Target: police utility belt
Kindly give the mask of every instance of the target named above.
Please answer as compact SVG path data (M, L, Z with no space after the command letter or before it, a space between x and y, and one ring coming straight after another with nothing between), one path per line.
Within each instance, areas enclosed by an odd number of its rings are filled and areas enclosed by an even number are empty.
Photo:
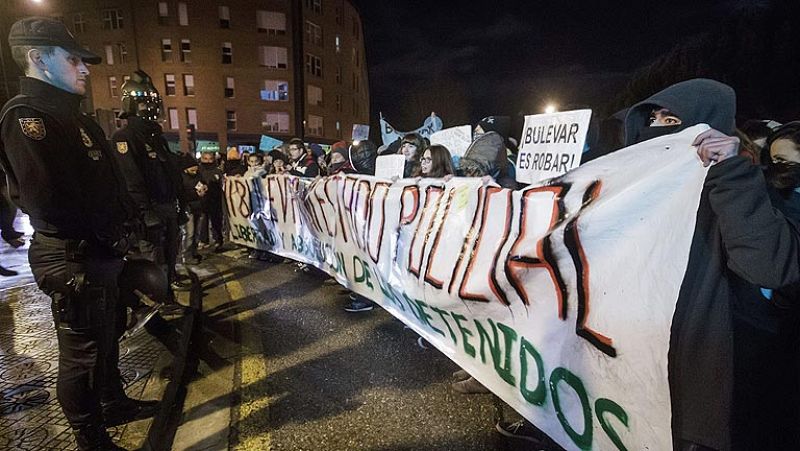
M110 299L106 287L90 282L87 277L86 268L87 259L94 257L108 257L110 253L108 248L100 243L76 239L66 239L50 236L37 232L34 236L35 241L45 247L64 250L65 272L63 279L55 278L49 284L46 275L43 286L49 293L53 300L53 311L58 328L66 328L74 330L86 330L104 326L107 322Z

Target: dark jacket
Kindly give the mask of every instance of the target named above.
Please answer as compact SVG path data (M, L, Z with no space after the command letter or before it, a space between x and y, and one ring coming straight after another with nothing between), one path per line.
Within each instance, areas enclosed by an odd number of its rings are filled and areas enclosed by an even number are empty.
M192 213L196 213L200 211L201 205L201 199L196 190L197 184L202 182L199 170L199 164L195 158L189 153L184 153L178 156L178 165L181 169L182 191L186 211ZM191 174L185 170L194 166L198 166L198 170L196 174Z
M289 172L290 175L302 177L315 177L320 174L319 167L311 153L307 151L300 159L299 161L293 163Z
M132 115L128 120L128 125L114 133L112 140L118 162L126 180L129 193L143 210L149 208L154 204L174 204L177 200L181 185L180 173L176 166L174 157L169 150L161 128L156 122L145 120Z
M208 186L208 190L205 196L201 198L201 203L204 209L211 208L220 208L223 198L223 191L222 187L223 179L223 171L214 163L208 164L202 164L201 162L199 172L201 182Z
M21 94L10 100L0 112L0 161L7 176L11 200L30 216L32 226L38 232L65 239L86 239L112 244L124 233L123 223L137 215L102 129L90 118L80 112L81 96L70 93L33 78L23 77L20 82Z

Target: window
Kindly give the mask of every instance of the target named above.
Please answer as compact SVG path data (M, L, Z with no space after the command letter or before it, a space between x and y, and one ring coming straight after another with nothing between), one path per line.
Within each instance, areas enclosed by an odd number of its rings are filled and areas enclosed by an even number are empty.
M235 111L228 110L227 112L226 110L226 118L227 130L230 131L235 131L237 128L237 116Z
M178 112L177 108L168 108L168 113L169 125L170 129L175 130L179 129L179 123Z
M323 117L310 114L308 115L307 130L307 134L314 136L324 136Z
M323 13L322 12L321 0L305 0L305 4L306 8L310 9L315 12L319 14Z
M336 137L338 138L342 138L342 134L340 121L336 121Z
M179 25L184 26L188 26L188 16L187 3L183 2L178 2L178 11Z
M358 21L358 18L355 16L353 16L352 21L352 29L353 35L357 41L359 39L359 35L360 29Z
M288 66L287 49L284 47L260 46L260 65L271 68L286 69Z
M359 53L357 49L356 48L352 48L351 56L352 62L352 64L356 67L360 67L360 62Z
M231 64L232 62L232 44L229 42L224 42L222 46L222 63L225 64Z
M336 111L341 112L342 112L342 95L337 93L335 97L336 105Z
M167 25L168 23L169 12L168 7L168 2L158 2L158 23L161 25Z
M262 127L264 127L265 131L269 132L288 133L289 131L289 114L286 112L265 112L262 113Z
M172 46L171 39L162 39L161 52L162 62L172 62Z
M108 78L109 82L110 96L113 97L118 97L119 95L118 84L117 79L115 76L111 76Z
M117 46L119 57L119 62L120 64L124 64L128 62L128 54L126 45L123 43L118 43Z
M289 101L289 85L287 81L281 80L264 80L264 87L261 92L261 100L268 101Z
M73 29L74 33L84 33L86 30L86 24L83 13L77 13L73 15Z
M258 10L257 13L257 28L258 32L267 33L270 35L278 36L282 36L286 34L286 15L281 12Z
M114 56L113 49L112 45L105 44L104 47L106 62L109 66L114 64Z
M219 6L219 14L220 28L226 29L230 28L230 12L228 6Z
M118 117L121 115L122 111L121 109L115 109L111 109L114 115L114 125L115 129L119 130L122 126L122 120Z
M337 65L336 67L335 78L336 83L341 85L342 83L342 67Z
M103 24L103 29L108 30L114 30L123 28L123 18L121 9L107 9L101 11L101 16Z
M194 87L194 78L192 74L183 74L184 94L186 96L194 96L195 92Z
M343 19L342 10L338 5L335 9L335 20L337 25L343 25Z
M181 62L187 63L191 62L191 43L189 39L181 39Z
M353 73L353 84L352 88L355 93L359 92L359 85L360 87L359 79L358 75L355 73Z
M340 53L341 51L341 39L340 35L337 34L335 37L335 49L336 53Z
M234 78L232 77L226 77L226 83L225 87L224 96L227 98L234 98L235 86Z
M312 54L307 53L305 57L306 73L319 77L322 77L322 59L319 57Z
M196 130L197 128L198 130L197 117L197 112L195 108L186 108L186 112L187 124L194 125Z
M322 28L318 25L310 21L306 21L305 26L305 41L319 46L323 46L322 32Z
M323 104L323 91L321 87L316 86L308 84L307 89L307 101L309 105L313 105L322 106Z
M176 80L174 74L165 74L165 94L168 96L176 96Z

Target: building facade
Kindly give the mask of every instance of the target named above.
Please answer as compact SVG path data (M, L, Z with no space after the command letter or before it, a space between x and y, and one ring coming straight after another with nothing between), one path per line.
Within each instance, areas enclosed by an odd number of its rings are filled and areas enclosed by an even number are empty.
M103 63L90 67L90 89L85 108L94 114L109 135L115 130L115 114L121 110L121 87L127 77L139 67L148 73L164 99L165 119L163 126L168 139L177 145L186 146L188 124L194 124L198 141L213 146L258 145L262 133L283 140L300 135L309 142L330 143L342 139L350 139L353 124L369 124L369 95L362 23L357 10L348 0L191 0L184 1L126 0L12 0L16 5L1 25L6 34L14 19L28 15L44 15L56 17L63 21L81 43L103 57ZM10 58L7 42L3 42L4 70L12 97L17 92L16 81L19 72Z

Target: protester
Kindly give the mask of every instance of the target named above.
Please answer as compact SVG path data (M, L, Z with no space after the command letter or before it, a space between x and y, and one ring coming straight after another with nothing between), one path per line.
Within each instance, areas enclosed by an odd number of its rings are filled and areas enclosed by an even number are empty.
M237 148L235 147L229 147L226 156L226 160L224 164L224 174L227 176L241 176L246 170L246 166L242 165L241 157Z
M224 244L223 221L224 217L223 212L223 173L215 162L215 152L202 152L200 158L199 174L201 183L205 186L206 194L200 199L201 215L197 224L199 228L196 232L198 244L210 245L209 234L209 225L211 226L211 230L214 241L214 252L218 253L222 251Z
M279 175L283 174L288 173L288 169L289 161L287 156L282 152L278 150L274 150L269 154L272 158L272 165L269 174L274 175Z
M420 156L425 148L425 141L418 133L409 133L403 137L399 144L398 153L403 155L405 158L405 162L403 176L405 178L410 177L418 170Z
M778 288L800 281L800 233L795 225L772 207L761 171L746 158L738 155L740 140L731 136L734 132L735 94L729 86L708 79L693 79L673 85L632 107L625 118L625 137L628 145L679 131L700 123L708 124L713 128L700 134L694 142L703 165L710 165L697 214L696 228L690 251L688 267L679 295L673 320L668 358L674 445L676 449L748 449L758 435L752 426L755 416L734 393L735 375L752 368L754 363L735 359L736 343L746 343L751 335L745 330L734 326L733 317L753 315L752 304L761 301L751 295L759 287ZM757 322L766 318L749 318Z
M439 145L432 145L425 150L420 161L420 165L414 176L419 177L438 178L442 178L446 176L453 176L455 173L450 152L445 146Z
M298 138L294 138L289 141L288 149L290 161L288 169L290 175L305 177L317 177L320 173L319 167L315 160L315 158L306 148L302 140Z
M187 150L181 156L179 162L182 172L182 186L187 218L184 228L182 247L182 260L184 264L189 263L199 263L203 258L197 253L198 239L198 231L200 219L202 212L201 198L206 195L208 187L202 183L201 175L197 161ZM178 289L187 289L179 284L173 284L173 288Z
M350 161L349 154L349 150L347 145L344 141L340 141L333 144L329 155L330 161L329 166L328 164L329 175L344 174L350 174L356 172Z

